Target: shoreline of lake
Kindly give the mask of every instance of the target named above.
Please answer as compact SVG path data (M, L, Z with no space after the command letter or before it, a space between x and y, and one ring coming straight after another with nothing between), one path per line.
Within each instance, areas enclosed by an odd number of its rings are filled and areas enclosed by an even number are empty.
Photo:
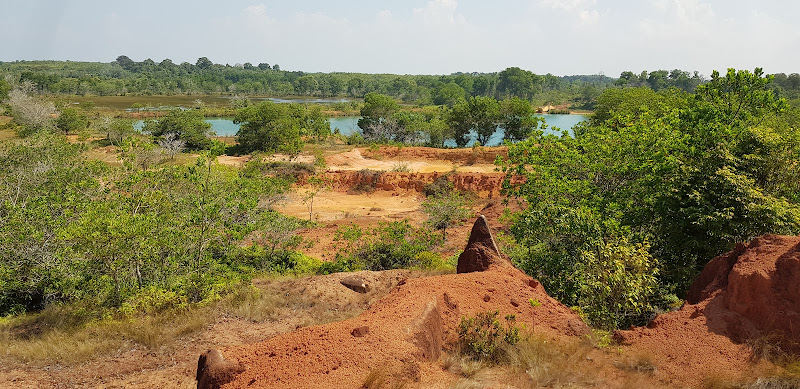
M571 136L573 127L584 120L588 119L588 115L580 114L534 114L538 117L544 117L547 127L544 132L560 136L560 132L556 132L553 128L557 128L562 131L567 131ZM206 118L203 120L211 125L216 137L225 138L235 137L241 125L233 123L233 119L229 117L222 117L220 118ZM357 125L360 116L343 116L341 117L332 117L328 118L332 132L338 129L340 134L344 136L348 136L356 132L361 133L361 129ZM504 130L498 127L494 134L490 138L486 146L494 146L503 144ZM474 131L470 133L470 140L466 147L468 147L476 142L476 135ZM135 123L135 129L140 130L145 121L141 120ZM455 141L449 140L446 146L455 147Z

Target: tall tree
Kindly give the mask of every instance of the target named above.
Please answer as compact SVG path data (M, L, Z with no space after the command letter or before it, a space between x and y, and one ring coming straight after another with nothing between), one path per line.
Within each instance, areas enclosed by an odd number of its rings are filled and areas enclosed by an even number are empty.
M501 119L499 102L495 99L491 97L475 96L454 105L451 109L447 111L446 118L447 122L453 129L456 142L459 147L464 147L468 143L470 131L475 131L476 135L476 140L482 145L486 145L492 135L496 131Z
M498 74L499 78L499 82L497 86L498 93L502 96L507 97L515 96L520 98L529 99L533 97L535 93L535 87L536 77L532 72L515 67L511 67L502 71Z
M209 69L213 64L212 60L211 62L207 57L200 57L196 62L195 66L198 68L205 70L205 69Z
M443 84L434 90L433 97L433 103L437 105L446 105L447 107L451 107L461 100L465 99L466 94L465 89L454 82L449 82L451 83Z
M395 100L389 96L373 92L369 92L364 99L364 104L360 111L362 118L358 120L358 125L365 133L370 131L377 125L379 125L391 119L392 115L399 110L399 106Z
M522 140L530 136L532 132L538 128L540 118L536 117L529 101L513 97L513 98L502 101L501 106L502 121L505 135L505 138L513 142Z

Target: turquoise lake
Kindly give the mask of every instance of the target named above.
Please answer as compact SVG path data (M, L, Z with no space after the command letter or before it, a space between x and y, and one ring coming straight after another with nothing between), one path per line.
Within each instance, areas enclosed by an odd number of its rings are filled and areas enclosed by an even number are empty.
M586 119L586 115L565 115L537 114L536 116L543 117L549 127L544 132L558 135L562 134L556 130L567 130L571 134L572 127ZM211 124L212 131L218 136L235 136L238 131L240 126L234 123L232 119L228 118L205 119L205 121ZM346 135L361 131L356 124L361 117L335 117L329 119L330 123L331 131L338 129L341 134ZM490 138L487 146L501 145L504 133L502 128L498 128L497 130ZM144 123L142 120L135 123L136 130L141 130ZM446 146L455 147L455 143L452 140L445 143ZM472 132L471 140L467 145L471 145L474 141L476 135Z

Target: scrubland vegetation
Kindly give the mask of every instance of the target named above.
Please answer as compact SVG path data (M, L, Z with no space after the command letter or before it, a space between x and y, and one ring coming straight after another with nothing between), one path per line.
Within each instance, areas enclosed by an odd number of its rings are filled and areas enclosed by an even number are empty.
M454 261L437 251L449 227L468 216L468 199L445 185L431 188L422 207L429 220L419 227L402 220L372 226L340 225L335 236L341 245L334 261L324 262L299 253L304 242L295 231L316 226L314 221L285 216L274 210L298 178L324 189L315 173L325 165L319 154L316 165L266 160L276 151L296 157L310 143L322 149L331 144L378 144L443 146L448 139L463 147L471 130L483 145L499 125L504 128L509 155L496 163L506 176L503 194L524 200L527 208L509 217L511 238L502 245L514 264L542 282L549 294L579 311L594 328L609 330L645 324L656 314L678 306L689 284L708 260L762 233L800 233L800 142L797 74L766 76L760 70L713 73L710 80L682 71L624 72L620 78L539 76L514 67L494 74L458 74L447 76L399 76L287 72L274 65L221 66L199 59L197 64L134 62L122 56L110 64L19 62L1 64L0 114L14 118L0 121L0 313L7 353L33 359L60 353L46 348L68 330L77 353L89 355L118 347L123 338L149 345L202 328L206 322L191 312L211 309L230 300L256 301L243 293L252 278L272 274L305 274L402 268L449 269ZM362 133L347 137L331 134L324 107L235 98L228 106L166 111L137 131L125 114L85 103L69 105L70 95L178 94L260 94L358 98L357 102L332 104L331 111L360 114ZM489 314L463 322L464 354L450 362L469 378L469 359L514 360L522 370L541 369L580 354L582 349L548 351L534 335L520 336L509 317L504 328ZM535 107L552 102L595 110L571 135L545 135ZM212 138L203 117L214 112L232 116L242 127L233 146ZM239 168L219 165L217 155L252 154L251 161ZM103 162L91 156L97 148L110 148L115 157ZM84 341L116 328L124 337L102 336L103 342ZM503 338L509 351L494 351L495 336ZM113 327L131 317L140 324ZM312 215L313 190L307 193ZM529 362L547 357L543 365Z

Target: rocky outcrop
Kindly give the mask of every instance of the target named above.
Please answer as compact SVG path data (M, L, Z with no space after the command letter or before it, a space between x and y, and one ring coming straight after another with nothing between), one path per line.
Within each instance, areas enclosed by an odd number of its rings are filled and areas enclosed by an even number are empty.
M705 377L722 372L745 375L754 358L760 358L758 350L750 347L766 342L773 351L777 346L785 352L800 353L800 262L800 237L792 236L765 235L711 260L697 277L688 291L686 302L681 309L658 316L646 326L615 333L615 337L623 344L655 356L661 374L668 379L682 374L682 381L699 384Z
M233 380L236 376L246 370L236 362L224 360L219 350L211 349L200 355L196 375L197 385L197 389L218 389L223 385Z
M468 242L464 250L459 256L457 266L457 273L465 273L488 270L492 265L511 265L502 256L494 240L490 229L484 215L480 215L474 223Z
M369 290L369 285L365 282L363 278L355 276L347 276L340 281L341 284L349 289L359 293L367 293Z

